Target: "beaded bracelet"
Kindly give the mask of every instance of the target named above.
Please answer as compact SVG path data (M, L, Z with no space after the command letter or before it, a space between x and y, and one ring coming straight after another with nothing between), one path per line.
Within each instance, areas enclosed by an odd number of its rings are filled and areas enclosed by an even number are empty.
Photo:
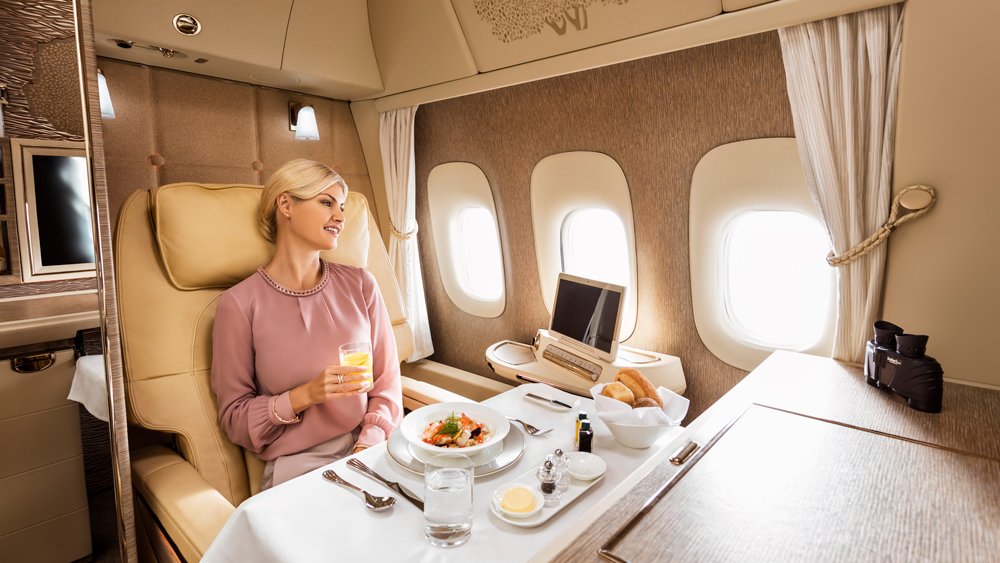
M285 419L280 416L276 409L276 405L277 399L276 397L271 400L271 405L272 413L276 419L280 422L284 424L289 424L296 423L301 421L301 414L296 414L294 418L290 420Z

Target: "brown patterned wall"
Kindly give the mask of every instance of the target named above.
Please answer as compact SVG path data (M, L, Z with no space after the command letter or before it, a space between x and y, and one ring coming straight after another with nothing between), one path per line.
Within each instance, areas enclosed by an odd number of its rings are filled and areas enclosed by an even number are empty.
M132 191L180 181L259 184L265 182L273 170L292 158L308 158L334 165L342 172L351 189L365 195L374 208L375 203L357 131L347 103L333 100L129 63L101 57L98 62L107 79L117 117L103 122L110 209L114 221L121 203ZM296 141L288 126L288 101L314 105L316 111L321 139L317 141Z
M504 338L528 342L548 321L539 286L529 205L529 186L532 169L542 158L560 152L582 150L607 153L620 164L630 185L637 247L639 313L636 332L627 344L680 356L686 372L692 419L739 381L746 373L722 362L709 352L697 334L692 311L688 250L689 189L694 167L703 155L718 145L752 138L794 136L777 33L768 33L561 77L425 105L417 111L415 132L418 221L428 226L427 177L435 165L452 161L468 161L482 168L494 192L506 270L507 306L497 319L482 319L466 314L451 303L440 281L431 228L421 229L420 247L431 328L436 350L434 360L484 375L490 374L483 355L489 345Z
M0 0L0 83L7 84L9 105L3 107L3 136L16 138L84 141L84 136L73 6L71 0ZM0 298L41 296L65 292L97 289L97 281L92 278L24 284L0 285ZM60 299L58 306L45 308L53 315L95 310L93 306L83 305L81 301ZM10 221L7 241L12 261L19 261L17 237L14 221ZM24 317L14 316L3 320L18 320Z

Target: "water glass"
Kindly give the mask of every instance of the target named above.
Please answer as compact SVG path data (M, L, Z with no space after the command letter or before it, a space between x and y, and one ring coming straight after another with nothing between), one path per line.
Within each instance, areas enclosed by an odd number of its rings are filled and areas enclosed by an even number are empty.
M432 545L439 547L454 547L464 544L470 538L473 515L473 475L474 465L468 457L462 455L444 454L435 456L425 464L425 490L424 499L425 535Z
M368 342L355 342L342 345L339 348L340 365L345 366L353 366L364 367L367 378L364 382L365 387L362 391L368 391L372 389L373 385L372 356L371 344Z

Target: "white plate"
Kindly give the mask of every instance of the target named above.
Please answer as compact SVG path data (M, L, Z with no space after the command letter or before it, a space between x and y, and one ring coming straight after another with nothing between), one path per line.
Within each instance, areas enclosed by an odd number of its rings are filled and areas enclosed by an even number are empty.
M537 384L525 384L518 388L524 390L523 398L528 401L559 412L567 412L580 405L580 397L567 393L546 385ZM567 408L547 401L530 397L525 393L531 393L547 399L553 399L558 400L571 406L571 408Z
M542 525L602 480L602 476L590 481L583 481L571 478L567 490L561 495L559 504L551 507L545 506L537 513L529 517L512 518L502 513L494 503L490 501L490 508L493 515L500 520L508 524L518 527L536 527ZM536 476L537 466L510 482L519 483L535 488L539 488L539 482Z
M607 467L606 462L598 455L588 452L567 452L570 461L569 472L571 477L583 481L588 481L600 478L605 474Z
M525 448L524 435L515 427L511 427L502 444L502 451L493 457L490 462L474 466L474 477L481 477L502 471L517 461L522 455ZM391 433L387 441L387 453L390 458L403 468L417 474L423 474L425 464L418 458L414 456L407 440L398 429ZM473 458L474 465L477 460Z

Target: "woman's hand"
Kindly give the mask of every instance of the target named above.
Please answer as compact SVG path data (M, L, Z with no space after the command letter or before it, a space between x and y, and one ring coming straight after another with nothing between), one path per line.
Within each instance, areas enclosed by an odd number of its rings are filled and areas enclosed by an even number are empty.
M346 366L332 365L308 382L298 387L292 389L289 395L293 410L297 414L314 405L323 403L332 398L354 395L368 390L369 386L367 381L370 377L362 366Z

